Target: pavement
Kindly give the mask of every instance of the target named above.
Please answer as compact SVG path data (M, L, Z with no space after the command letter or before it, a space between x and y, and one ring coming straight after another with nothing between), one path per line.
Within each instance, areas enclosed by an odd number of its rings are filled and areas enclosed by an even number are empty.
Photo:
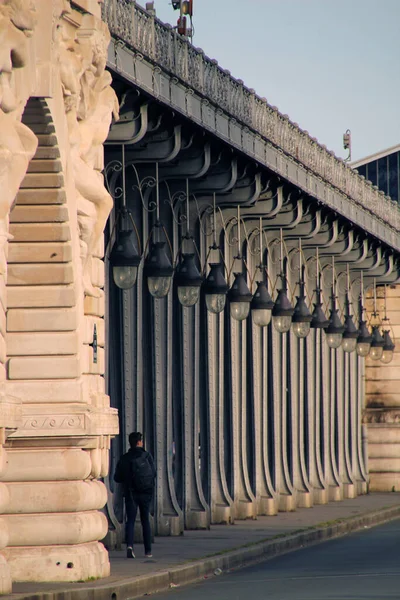
M71 583L14 583L12 594L1 597L13 600L126 600L145 596L187 584L199 579L218 576L221 572L227 571L297 549L362 529L400 518L400 493L388 493L374 493L310 508L300 508L294 512L280 513L276 516L259 517L255 520L236 521L234 525L213 525L210 530L185 531L182 537L156 537L152 550L153 558L145 558L143 546L138 544L135 548L136 560L128 560L124 551L110 551L111 577L94 581Z

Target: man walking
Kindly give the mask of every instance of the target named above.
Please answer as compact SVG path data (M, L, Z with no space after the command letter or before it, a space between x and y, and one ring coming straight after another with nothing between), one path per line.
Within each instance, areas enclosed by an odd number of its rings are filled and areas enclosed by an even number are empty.
M126 512L126 532L127 558L136 558L133 550L134 534L134 527L138 508L139 508L143 534L144 548L146 557L151 557L151 531L149 517L150 506L154 491L154 485L156 474L153 458L150 453L144 450L143 445L142 433L138 432L132 432L129 436L130 450L121 457L117 464L114 476L114 480L118 483L122 483L124 487L124 492Z

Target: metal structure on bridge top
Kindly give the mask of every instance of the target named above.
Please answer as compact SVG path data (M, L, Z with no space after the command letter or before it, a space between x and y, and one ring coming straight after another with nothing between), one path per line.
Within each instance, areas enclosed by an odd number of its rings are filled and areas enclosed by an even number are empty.
M367 289L398 280L400 260L399 207L297 126L168 27L133 2L104 0L103 14L112 34L108 63L120 104L120 120L112 126L105 150L105 177L116 206L109 225L107 254L111 262L108 286L109 392L114 406L119 407L122 434L112 447L111 472L126 443L130 430L144 430L146 445L155 457L158 469L154 522L157 534L180 534L184 528L210 527L210 523L227 522L352 496L366 491L365 432L362 424L364 359L359 335L358 326L363 319L360 303ZM112 483L109 516L118 533L122 520L122 501ZM117 266L120 286L123 290L112 283L112 268ZM381 325L385 315L377 315L372 325ZM373 342L381 354L377 328ZM128 262L130 284L124 275ZM162 257L163 269L155 269Z

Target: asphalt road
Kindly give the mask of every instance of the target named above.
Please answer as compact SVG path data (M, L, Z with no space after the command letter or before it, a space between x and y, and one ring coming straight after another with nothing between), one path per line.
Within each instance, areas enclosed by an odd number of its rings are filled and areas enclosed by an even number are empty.
M400 519L378 527L364 530L351 535L293 552L250 567L217 575L190 586L173 588L169 592L151 596L155 600L371 600L400 599Z

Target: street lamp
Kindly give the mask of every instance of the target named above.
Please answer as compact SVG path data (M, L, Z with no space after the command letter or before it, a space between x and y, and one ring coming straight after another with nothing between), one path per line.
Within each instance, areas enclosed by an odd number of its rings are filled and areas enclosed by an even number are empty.
M272 321L275 329L280 333L287 333L290 329L294 309L287 296L287 281L285 273L286 261L283 260L283 232L281 228L280 233L280 263L281 271L279 275L282 281L281 289L280 289L272 311Z
M383 334L384 342L382 355L380 360L384 364L388 364L392 361L395 347L395 345L391 339L389 330L383 330Z
M326 316L324 312L322 307L321 296L321 291L318 286L315 291L316 293L316 301L314 304L314 309L312 315L312 319L310 325L311 328L318 329L325 329L329 325L329 321Z
M261 271L262 276L262 280L257 282L257 287L251 302L251 310L253 321L253 323L259 327L264 327L268 326L271 320L271 314L274 304L268 290L267 283L264 279L266 274L265 272L264 257L263 230L262 218L260 216L258 229L259 241L259 256L260 262L257 268Z
M140 244L137 230L130 211L124 206L117 215L116 224L116 239L110 254L110 263L112 267L113 277L114 283L121 289L125 290L130 288L136 283L138 266L141 260Z
M291 326L294 309L287 296L287 283L285 274L281 272L280 276L282 280L282 286L278 293L278 295L272 310L272 321L275 328L279 333L285 333L289 331Z
M304 270L304 266L302 266L302 262L301 239L299 239L299 268L300 272L299 291L299 296L296 297L297 299L292 319L292 330L295 336L300 339L305 338L309 334L312 317L306 302L305 295Z
M325 329L326 339L327 343L330 348L335 349L339 347L342 343L344 329L345 329L342 323L338 314L338 310L336 307L336 298L334 295L333 289L331 298L332 302L332 307L330 313L328 326Z
M251 303L251 311L254 324L260 327L268 326L271 320L271 312L274 306L274 303L268 291L267 284L263 281L259 281Z
M317 246L316 251L316 287L315 292L316 296L316 300L314 304L314 309L312 315L312 319L310 325L311 328L318 329L325 329L329 325L329 321L326 316L324 312L322 307L321 294L321 281L320 283L321 275L319 265L319 252Z
M144 268L144 272L147 277L149 293L156 298L160 298L164 297L168 294L172 280L173 268L171 261L165 250L166 242L160 241L152 242L148 255L145 260Z
M370 351L369 356L374 360L381 360L383 353L384 342L385 344L384 339L379 331L379 327L377 325L372 327L372 338Z
M331 305L331 309L329 319L329 323L325 330L326 338L328 346L333 349L340 347L343 337L344 327L342 323L338 314L338 310L336 306L335 283L334 257L332 257L332 284Z
M182 254L182 260L178 265L175 274L175 282L177 286L178 299L183 306L188 307L192 306L197 303L200 295L200 290L203 280L203 278L198 269L195 262L195 257L194 253Z
M370 353L372 338L371 334L369 330L365 321L361 318L359 322L359 329L357 339L356 351L359 357L366 357Z
M369 354L371 346L372 338L371 334L367 326L366 322L363 318L364 312L364 305L363 298L364 290L363 277L363 273L361 270L360 277L360 292L359 315L359 329L357 339L356 351L359 357L365 357Z
M205 298L207 310L212 313L217 314L223 311L226 303L226 295L229 288L225 279L224 268L224 264L220 262L221 263L210 263L210 271L203 285L203 290L205 294Z
M238 321L241 321L247 318L250 308L250 303L252 299L252 295L247 285L244 275L241 273L234 273L235 277L233 284L228 293L228 297L230 301L230 313L232 318Z

